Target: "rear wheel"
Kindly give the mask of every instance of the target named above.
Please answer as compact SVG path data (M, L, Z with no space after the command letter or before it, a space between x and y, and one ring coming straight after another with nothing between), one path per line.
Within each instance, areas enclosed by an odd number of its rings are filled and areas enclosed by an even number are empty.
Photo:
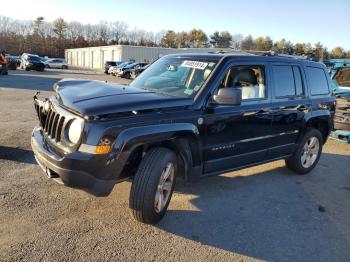
M149 224L155 224L162 219L165 214L171 198L174 189L176 173L177 173L177 158L174 152L166 148L152 148L145 156L140 165L133 181L129 201L129 206L131 209L135 219L141 222Z
M301 175L309 173L317 164L321 155L322 150L323 142L322 136L319 130L311 128L307 130L307 131L304 137L300 143L297 150L294 153L292 157L286 160L286 164L288 168Z

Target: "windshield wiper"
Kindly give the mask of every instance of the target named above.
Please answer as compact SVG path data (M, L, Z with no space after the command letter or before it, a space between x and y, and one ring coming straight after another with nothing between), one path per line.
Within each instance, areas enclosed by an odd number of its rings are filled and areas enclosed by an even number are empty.
M163 92L158 89L154 89L145 87L141 87L141 89L144 89L150 91L154 93L157 93L173 97L179 97L181 96L172 95L166 92Z

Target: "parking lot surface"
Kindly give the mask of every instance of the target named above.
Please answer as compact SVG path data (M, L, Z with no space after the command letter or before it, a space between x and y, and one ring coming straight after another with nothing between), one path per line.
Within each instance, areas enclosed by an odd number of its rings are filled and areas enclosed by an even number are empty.
M37 89L44 95L50 95L53 83L62 78L85 78L127 83L127 81L88 70L71 69L67 70L47 70L43 72L10 71L10 75L0 77L0 261L167 261L350 261L350 145L334 141L328 141L318 166L307 176L298 176L286 169L283 160L215 177L204 179L194 184L177 183L167 215L157 226L151 226L138 223L129 215L128 204L130 181L116 185L111 195L106 198L95 198L83 192L62 186L47 178L36 163L30 147L31 132L37 121L32 102L33 95Z

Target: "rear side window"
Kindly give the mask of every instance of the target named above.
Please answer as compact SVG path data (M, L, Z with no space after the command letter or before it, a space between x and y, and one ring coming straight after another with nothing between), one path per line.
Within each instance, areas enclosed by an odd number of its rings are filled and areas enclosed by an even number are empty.
M299 96L304 94L303 88L303 84L299 67L295 66L293 66L294 79L295 83L296 95Z
M329 94L329 88L327 79L324 70L321 68L311 67L307 67L306 71L308 75L311 92L312 95L320 95Z
M275 91L275 95L276 97L280 97L299 96L303 94L303 84L301 75L300 70L298 66L276 65L272 66L273 71L273 75Z

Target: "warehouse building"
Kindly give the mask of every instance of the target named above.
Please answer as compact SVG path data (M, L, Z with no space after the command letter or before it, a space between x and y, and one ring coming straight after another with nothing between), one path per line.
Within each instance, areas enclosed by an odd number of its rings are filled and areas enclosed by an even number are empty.
M204 53L222 51L230 51L233 49L211 48L172 48L150 47L137 46L123 45L112 45L108 46L90 47L83 48L65 49L65 58L68 64L74 66L85 67L89 68L102 69L106 61L127 61L131 59L135 60L137 62L146 62L150 63L163 56L168 54L181 53Z

